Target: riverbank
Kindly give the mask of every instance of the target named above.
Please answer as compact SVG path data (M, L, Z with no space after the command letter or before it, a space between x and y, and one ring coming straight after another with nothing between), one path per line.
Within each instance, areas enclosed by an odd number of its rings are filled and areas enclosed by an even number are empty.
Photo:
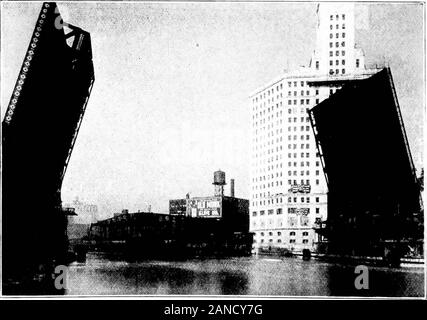
M354 265L383 266L386 267L390 264L381 257L359 256L345 256L328 254L312 253L306 255L302 252L287 252L284 254L280 252L271 251L273 252L263 251L264 252L254 253L254 256L274 257L281 258L290 258L294 257L303 259L307 260L314 259L327 262ZM405 257L400 259L400 266L404 267L425 268L425 258L409 258Z

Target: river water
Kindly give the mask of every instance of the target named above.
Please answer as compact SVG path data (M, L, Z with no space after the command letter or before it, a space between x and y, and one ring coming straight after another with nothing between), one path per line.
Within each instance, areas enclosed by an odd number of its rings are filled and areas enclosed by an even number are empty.
M392 297L424 297L424 267L404 267L396 269L369 267L368 278L369 289L356 289L355 284L355 267L313 260L305 261L299 258L277 258L255 257L177 261L156 261L128 262L117 258L113 259L98 253L89 253L85 263L74 263L70 265L68 280L68 295L75 295L239 295L262 296L369 296Z

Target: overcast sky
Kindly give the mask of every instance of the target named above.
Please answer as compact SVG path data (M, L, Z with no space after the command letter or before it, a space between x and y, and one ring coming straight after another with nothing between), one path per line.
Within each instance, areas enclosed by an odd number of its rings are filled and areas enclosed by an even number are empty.
M103 217L125 208L132 210L145 210L150 203L154 212L168 212L168 199L184 197L188 191L193 196L213 195L213 171L220 169L226 172L227 182L231 178L236 178L236 196L249 199L250 149L250 121L251 107L248 96L254 89L279 76L285 67L291 68L308 64L315 43L316 3L59 3L59 9L65 21L91 32L94 67L96 80L63 184L62 196L65 203L76 197L99 205ZM364 50L368 64L387 60L391 67L414 161L418 170L422 167L423 145L424 93L423 8L418 4L358 4L357 12L368 12L368 24L356 32L356 41ZM2 120L42 3L22 3L2 2L2 65L1 92Z

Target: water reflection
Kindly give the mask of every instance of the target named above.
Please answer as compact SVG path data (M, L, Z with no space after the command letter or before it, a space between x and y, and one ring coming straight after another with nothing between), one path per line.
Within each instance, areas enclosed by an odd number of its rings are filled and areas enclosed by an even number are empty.
M70 266L69 285L69 294L74 295L211 295L251 295L320 296L424 296L424 272L422 268L401 269L369 268L369 290L357 290L354 285L355 278L354 267L317 261L303 261L297 258L275 259L240 258L179 261L157 261L129 262L96 254L90 254L86 262L82 264L76 263Z
M391 296L398 297L420 297L424 296L424 269L419 268L413 269L404 268L398 269L390 269L379 267L369 267L369 282L369 290L357 289L354 283L357 276L354 266L335 265L328 268L330 294L334 296L367 296L387 297Z

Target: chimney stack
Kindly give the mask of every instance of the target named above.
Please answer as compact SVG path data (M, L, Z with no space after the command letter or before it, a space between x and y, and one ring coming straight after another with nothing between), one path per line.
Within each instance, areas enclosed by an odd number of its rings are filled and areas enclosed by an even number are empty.
M231 179L230 182L230 196L233 197L235 196L234 183L234 179Z

